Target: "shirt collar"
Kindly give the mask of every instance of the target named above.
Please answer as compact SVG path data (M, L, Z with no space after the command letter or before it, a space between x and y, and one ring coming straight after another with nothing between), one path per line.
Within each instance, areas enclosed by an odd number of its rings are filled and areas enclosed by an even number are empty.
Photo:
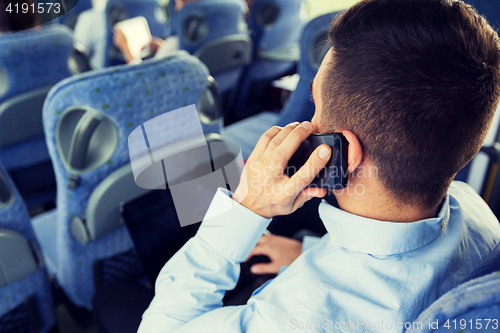
M399 223L375 220L355 215L334 207L323 200L319 207L319 214L329 234L332 245L343 247L349 250L377 255L390 255L414 250L428 244L439 236L442 228L446 226L450 215L449 196L447 195L440 211L438 217L407 223Z

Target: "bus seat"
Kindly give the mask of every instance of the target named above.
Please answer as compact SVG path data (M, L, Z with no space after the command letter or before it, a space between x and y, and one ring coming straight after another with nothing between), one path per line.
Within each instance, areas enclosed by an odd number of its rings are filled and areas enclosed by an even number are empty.
M106 5L106 41L104 66L107 67L124 64L125 62L122 53L113 45L113 29L115 24L121 21L138 16L143 16L147 19L150 31L152 36L160 38L165 38L170 35L171 26L167 22L167 10L163 4L157 0L109 0Z
M55 325L55 312L50 283L43 262L30 222L29 216L25 205L17 190L10 179L4 168L0 164L0 332L10 333L29 332L46 332Z
M253 62L244 71L237 93L232 101L229 123L242 119L262 111L265 106L266 92L270 86L271 82L284 76L295 73L297 62L300 56L300 50L298 44L301 32L305 23L299 16L302 0L254 0L251 11L250 24L254 46Z
M215 0L213 1L199 1L186 4L177 15L175 30L178 32L180 49L185 50L196 56L206 65L218 84L224 102L233 88L238 86L244 67L251 62L253 43L248 33L247 26L244 19L244 10L246 6L243 2L234 0Z
M71 75L68 63L73 46L73 41L70 30L65 27L52 25L46 28L4 34L0 35L0 158L5 166L29 207L34 205L51 201L55 198L55 180L43 133L42 118L42 106L49 89L56 83Z
M94 287L93 264L100 260L124 256L137 259L133 254L134 249L126 228L122 226L110 232L89 234L88 221L89 201L93 194L108 177L129 162L128 137L132 130L146 121L171 110L197 103L209 84L207 69L200 61L184 52L179 52L167 58L149 60L133 66L128 65L94 71L75 76L62 82L51 90L44 107L44 127L58 182L57 209L39 219L35 217L33 224L45 255L51 253L56 257L45 260L55 262L55 275L60 285L70 300L76 305L90 310ZM45 230L53 230L51 234Z

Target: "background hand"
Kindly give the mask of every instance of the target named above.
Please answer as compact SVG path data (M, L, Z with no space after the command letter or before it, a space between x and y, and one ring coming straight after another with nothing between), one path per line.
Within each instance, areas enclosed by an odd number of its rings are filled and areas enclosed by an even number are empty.
M127 38L123 32L119 28L115 28L113 31L113 43L122 53L127 63L131 61L133 58L133 56L130 51Z
M255 274L277 274L282 266L291 264L302 252L302 242L286 237L270 234L264 234L257 243L256 245L245 262L249 260L252 256L259 255L267 255L271 261L270 263L258 263L251 266L251 272Z

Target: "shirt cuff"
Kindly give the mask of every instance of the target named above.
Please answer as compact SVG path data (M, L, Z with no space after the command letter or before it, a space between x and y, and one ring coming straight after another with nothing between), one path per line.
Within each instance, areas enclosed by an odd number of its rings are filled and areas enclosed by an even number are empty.
M231 193L225 189L219 188L214 197L197 233L196 237L198 237L220 253L236 262L242 262L246 259L269 224L272 220L263 217L242 206L230 197Z

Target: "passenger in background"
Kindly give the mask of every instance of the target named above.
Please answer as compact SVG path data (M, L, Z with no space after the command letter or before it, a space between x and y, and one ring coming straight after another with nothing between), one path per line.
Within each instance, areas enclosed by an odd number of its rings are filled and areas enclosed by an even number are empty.
M29 11L26 13L18 12L14 10L9 13L6 9L10 4L11 8L15 4L19 4L19 8L22 8L22 4L28 4L28 8L31 8L32 4L33 4L31 0L17 1L9 0L5 0L0 2L0 33L15 32L30 29L39 26L39 20L37 12L32 13Z
M148 50L157 57L163 57L168 55L174 52L179 50L179 40L178 36L171 36L164 40L160 38L154 37L150 44L144 46L150 49ZM113 43L122 53L126 62L129 63L133 63L140 62L142 59L134 59L130 50L127 39L125 35L119 28L114 28ZM178 12L187 4L196 1L201 1L199 0L169 0L174 2L174 10Z
M78 17L74 31L74 42L82 45L87 53L92 69L98 69L104 67L106 40L106 16L105 11L107 0L92 0L92 9L82 12Z

